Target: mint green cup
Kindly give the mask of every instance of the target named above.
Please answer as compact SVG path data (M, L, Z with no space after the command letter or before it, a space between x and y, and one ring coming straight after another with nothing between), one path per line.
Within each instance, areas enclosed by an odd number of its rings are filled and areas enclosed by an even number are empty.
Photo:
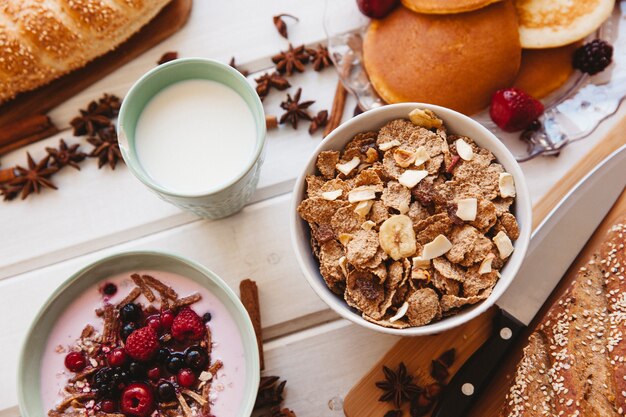
M243 391L243 398L236 411L231 417L250 417L256 398L260 377L260 362L256 338L253 326L248 314L240 300L231 288L213 272L197 263L178 256L157 252L141 251L115 254L88 265L71 276L56 289L41 308L29 329L21 350L18 368L17 382L19 408L21 417L39 417L46 416L48 411L44 409L41 392L41 372L42 360L47 345L47 341L58 319L69 305L87 290L110 277L122 273L140 270L155 270L179 274L193 281L200 287L205 288L220 300L233 320L243 343L246 382Z
M265 116L262 104L255 90L239 72L227 65L214 60L202 58L187 58L172 61L158 66L141 77L132 87L123 101L118 118L118 140L123 158L133 175L164 200L200 216L211 219L222 218L240 211L249 200L257 186L264 155L266 132ZM256 140L253 155L244 169L236 177L228 179L224 184L208 189L204 194L187 194L168 189L155 182L142 166L136 152L135 143L135 132L138 120L144 108L152 98L165 88L175 83L193 79L199 79L215 81L229 87L241 96L252 112L256 127Z

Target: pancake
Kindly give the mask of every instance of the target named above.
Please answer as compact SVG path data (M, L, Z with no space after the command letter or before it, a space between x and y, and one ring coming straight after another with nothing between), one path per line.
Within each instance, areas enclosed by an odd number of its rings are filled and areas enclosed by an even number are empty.
M476 10L488 6L488 5L501 0L402 0L402 4L406 7L418 13L435 14L448 14L461 13Z
M515 6L518 14L520 27L520 40L523 48L546 48L562 46L581 40L596 30L610 15L615 5L615 0L515 0Z
M521 52L515 9L510 1L496 3L476 11L460 14L445 15L421 14L415 13L404 7L399 7L384 19L373 21L367 31L363 45L364 65L374 88L387 103L416 101L441 105L468 114L473 114L487 107L494 92L501 88L509 87L514 80L520 66Z
M572 64L572 57L575 50L582 44L579 42L562 47L545 49L526 49L522 51L522 58L519 72L512 86L520 88L536 98L543 98L559 88L569 79L574 71Z

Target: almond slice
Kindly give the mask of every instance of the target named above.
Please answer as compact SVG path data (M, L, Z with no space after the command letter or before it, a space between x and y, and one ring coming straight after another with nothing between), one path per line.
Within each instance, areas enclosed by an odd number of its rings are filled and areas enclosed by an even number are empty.
M344 274L344 278L348 276L347 265L347 258L344 256L342 256L338 261L339 266L342 271L342 273Z
M357 167L360 163L360 159L356 156L349 161L345 163L341 164L336 164L336 166L337 170L338 170L345 175L349 175L352 170Z
M468 221L473 221L476 219L477 211L477 198L465 198L467 199L462 199L457 202L457 209L456 214L461 220Z
M462 159L466 161L471 161L473 158L473 150L471 146L466 142L462 139L457 139L455 142L456 149L458 154L461 158Z
M489 253L481 263L479 267L478 272L480 274L486 274L492 272L492 262L494 258L495 260L495 256L493 253Z
M371 230L376 224L376 223L370 220L366 220L361 226L362 229L365 230Z
M406 168L414 163L416 156L414 152L402 149L396 149L394 152L394 159L397 164L401 167Z
M501 259L505 259L509 257L513 251L514 248L510 239L502 230L492 238L498 250Z
M417 257L413 257L412 260L413 264L413 268L429 268L431 263L431 261L427 259L423 259L423 258L419 256Z
M365 200L367 201L362 201L357 204L354 210L356 213L364 217L368 215L370 211L373 204L373 200Z
M321 194L324 199L326 200L333 201L335 200L342 195L343 191L344 190L338 189L336 190L328 191Z
M499 173L499 184L500 194L502 198L511 197L516 197L516 192L515 188L514 179L512 175L508 173Z
M352 234L344 233L343 233L338 236L338 239L343 246L347 246L349 242L353 239L354 236Z
M431 242L424 245L422 254L422 258L425 260L433 259L443 255L449 251L452 247L452 243L443 235L441 234L434 238Z
M421 146L415 151L415 156L416 158L414 163L417 167L422 165L430 159L428 152L425 147Z
M444 122L440 119L439 119L435 113L428 109L421 109L417 108L409 113L409 118L413 124L424 127L427 129L436 128L440 128Z
M412 188L416 186L421 180L428 176L428 171L424 170L407 170L403 173L402 173L398 179L399 183L408 188Z
M350 203L354 203L369 200L375 199L376 195L376 189L371 186L360 186L348 192L348 200Z
M382 151L386 151L394 147L400 146L402 144L397 140L392 140L392 141L381 144L377 147Z
M395 315L388 320L393 323L394 322L400 319L405 316L405 315L408 310L408 306L409 306L408 302L404 302L402 306L398 309Z

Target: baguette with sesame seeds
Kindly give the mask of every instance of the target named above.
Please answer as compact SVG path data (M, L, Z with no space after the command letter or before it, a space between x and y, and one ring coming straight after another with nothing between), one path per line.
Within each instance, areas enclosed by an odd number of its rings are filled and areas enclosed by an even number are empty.
M7 101L19 93L31 90L43 85L73 70L80 68L90 61L114 49L151 20L170 0L10 0L0 2L0 103Z
M626 224L622 221L611 228L599 251L578 272L575 280L566 292L550 309L529 340L507 396L506 406L502 415L509 417L559 416L615 417L626 415L626 344L622 340L626 327L626 285L624 281L626 257L625 240Z

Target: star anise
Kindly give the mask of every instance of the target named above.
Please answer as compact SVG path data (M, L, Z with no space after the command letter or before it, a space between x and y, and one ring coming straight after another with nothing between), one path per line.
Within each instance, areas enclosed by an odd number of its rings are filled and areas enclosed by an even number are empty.
M97 136L87 137L87 141L95 147L88 156L92 157L96 157L99 159L98 166L100 168L108 163L111 169L115 169L118 161L122 160L122 157L117 139L117 134L114 127L112 126L97 131Z
M283 124L288 121L292 125L294 129L297 129L298 121L299 119L312 120L312 116L308 113L307 108L311 106L315 101L307 101L300 103L300 99L302 90L303 89L299 88L293 98L287 93L287 100L281 103L281 108L285 110L278 123Z
M60 138L59 147L57 148L46 147L45 149L52 160L52 164L60 169L65 166L70 166L78 170L80 170L78 163L83 161L87 157L85 153L79 151L80 144L77 143L70 146L68 146L64 140Z
M281 377L275 376L266 376L261 378L254 409L258 409L266 407L270 407L279 406L283 400L283 391L287 381L278 382Z
M305 71L305 65L309 60L309 55L304 45L294 48L290 42L289 49L278 54L272 57L272 61L276 64L276 68L278 72L290 76L293 74L294 70L301 73Z
M93 136L99 129L107 127L111 125L111 118L115 117L118 115L121 104L121 100L117 96L106 94L97 101L91 101L85 110L80 109L80 115L72 119L70 123L74 130L73 132L74 136L88 135Z
M287 79L277 72L272 73L266 73L259 77L255 79L257 84L256 89L258 95L262 99L267 96L271 88L274 88L280 91L282 91L292 86Z
M287 408L282 408L282 410L279 406L275 406L270 409L268 413L264 413L259 417L297 417L295 413L291 410Z
M292 15L283 13L275 16L273 16L273 22L279 34L286 39L288 38L288 33L287 26L283 18L288 17L295 20L296 22L300 22L298 18Z
M390 410L385 413L384 417L402 417L403 413L402 410L398 409L393 409L395 410Z
M39 193L42 188L58 189L49 179L51 175L57 172L59 168L54 166L48 166L50 157L47 156L38 162L34 161L31 155L27 151L27 161L28 167L26 168L19 165L15 167L18 176L9 182L7 188L11 194L15 193L12 198L3 192L5 199L9 199L13 198L17 195L15 192L18 187L21 191L21 198L24 199L33 192Z
M316 49L307 48L307 52L309 55L313 65L314 70L319 72L325 68L332 65L328 49L323 45L319 44Z
M21 190L20 187L16 186L10 186L2 184L0 184L0 195L2 195L4 201L8 201L12 200L19 195Z
M385 380L376 382L375 385L384 392L379 399L379 401L392 402L397 409L405 402L410 400L418 395L423 391L420 387L413 383L413 376L408 375L406 366L402 361L395 372L386 366L383 366L383 371L385 376Z
M327 125L328 121L328 111L326 110L321 110L323 111L319 111L317 115L313 118L309 127L309 132L311 135L315 133L318 129Z
M158 61L156 65L160 65L178 58L178 52L174 51L170 51L165 53L164 53Z
M239 66L236 65L235 58L234 56L230 59L229 66L240 72L244 77L247 77L249 75L249 71L243 70L237 67Z

